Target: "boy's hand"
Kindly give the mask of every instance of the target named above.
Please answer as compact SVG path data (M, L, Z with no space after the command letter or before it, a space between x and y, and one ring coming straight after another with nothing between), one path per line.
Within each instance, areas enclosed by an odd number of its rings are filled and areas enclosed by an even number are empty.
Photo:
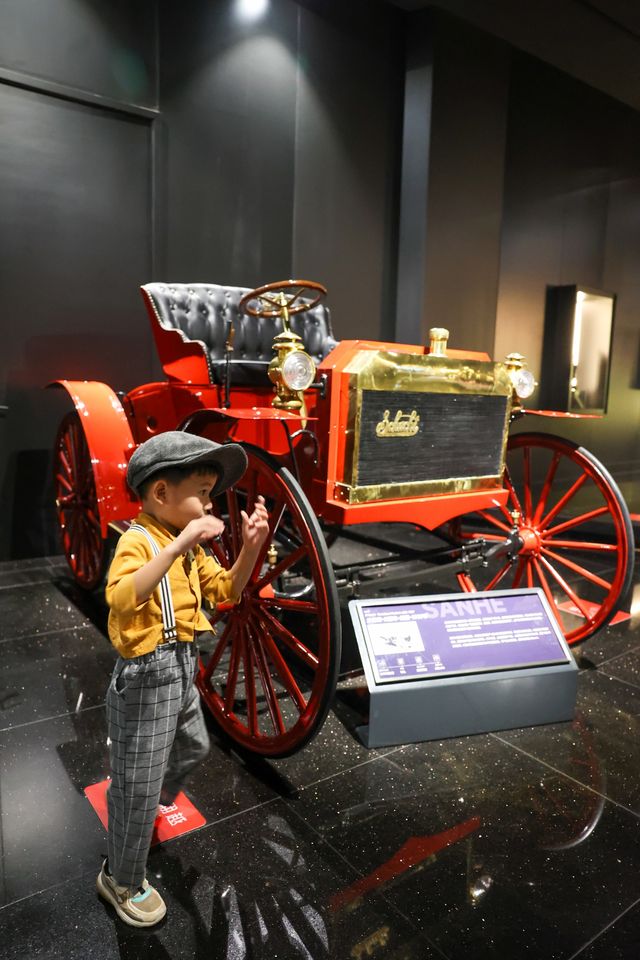
M257 500L254 505L254 509L250 517L245 511L241 511L242 523L242 535L244 547L249 551L256 554L266 538L269 528L269 522L268 513L265 506L264 497L258 496Z
M207 514L205 516L191 520L178 536L174 542L174 546L178 554L185 554L197 544L208 541L220 535L224 529L224 523L220 518Z

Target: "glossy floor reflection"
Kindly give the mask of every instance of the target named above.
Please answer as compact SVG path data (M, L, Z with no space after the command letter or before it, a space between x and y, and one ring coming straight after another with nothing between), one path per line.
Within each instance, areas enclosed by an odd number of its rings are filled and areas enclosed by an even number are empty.
M201 830L154 848L148 867L168 903L168 918L153 932L140 933L121 924L95 894L95 878L106 847L105 831L81 791L108 774L103 698L114 655L105 636L105 610L101 603L77 592L56 558L0 565L0 649L4 655L0 686L0 956L1 960L96 958L207 958L211 960L352 960L516 960L635 960L640 954L640 877L637 836L640 825L640 636L637 618L604 631L576 651L581 673L575 722L369 751L353 735L366 703L356 681L342 684L334 708L319 736L302 752L283 761L250 761L213 735L213 752L192 780L189 793L208 822Z

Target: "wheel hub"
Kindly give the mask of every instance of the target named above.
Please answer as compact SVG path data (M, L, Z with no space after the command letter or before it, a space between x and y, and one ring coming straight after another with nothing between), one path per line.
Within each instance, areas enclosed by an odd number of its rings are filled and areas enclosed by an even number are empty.
M538 556L541 546L541 535L534 527L523 525L518 528L518 534L521 544L520 555L531 556Z

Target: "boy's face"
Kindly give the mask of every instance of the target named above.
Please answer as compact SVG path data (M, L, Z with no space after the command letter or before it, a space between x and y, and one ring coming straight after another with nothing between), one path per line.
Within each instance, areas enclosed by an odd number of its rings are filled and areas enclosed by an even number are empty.
M179 530L183 529L191 520L200 518L212 510L210 494L217 481L217 474L214 470L190 475L176 483L162 479L157 481L151 488L149 497L145 499L144 507L162 522Z

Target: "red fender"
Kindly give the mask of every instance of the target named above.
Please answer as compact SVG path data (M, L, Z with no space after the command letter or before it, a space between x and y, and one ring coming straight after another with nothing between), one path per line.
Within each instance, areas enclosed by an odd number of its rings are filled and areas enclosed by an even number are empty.
M127 417L118 397L110 387L102 382L58 380L47 386L66 389L80 418L92 460L102 535L106 538L111 521L131 519L139 513L140 505L126 484L127 463L136 447Z

